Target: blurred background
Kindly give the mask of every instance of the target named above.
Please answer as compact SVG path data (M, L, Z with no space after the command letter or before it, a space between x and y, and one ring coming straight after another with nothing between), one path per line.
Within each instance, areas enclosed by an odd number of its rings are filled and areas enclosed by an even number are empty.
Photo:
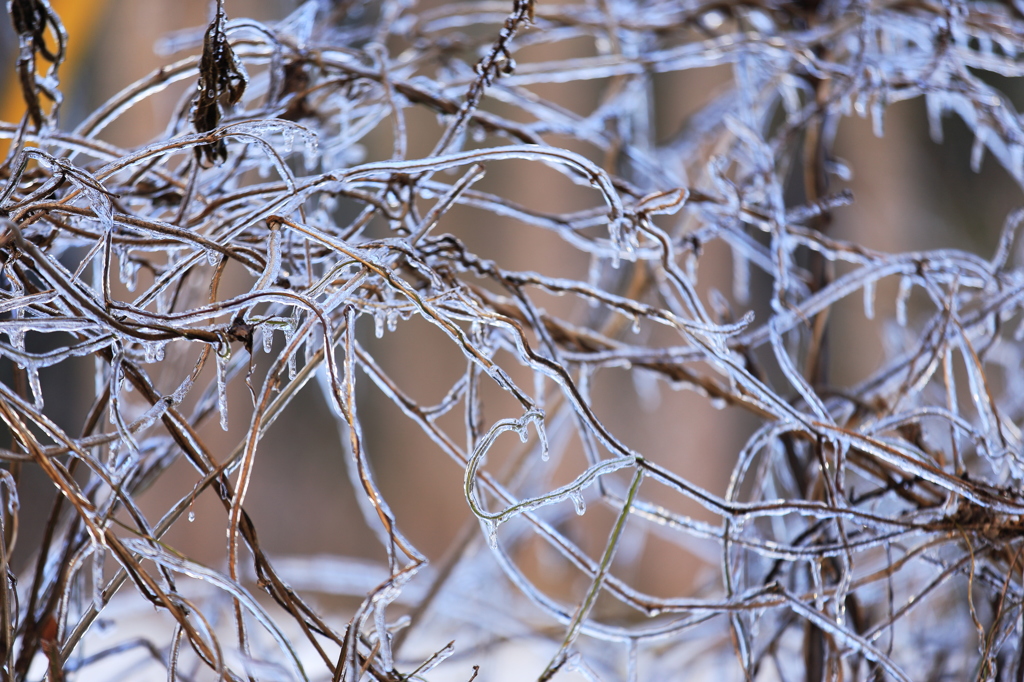
M950 247L990 255L1007 212L1021 202L1020 190L997 162L987 158L979 174L969 171L972 137L959 119L945 118L943 144L930 141L923 103L914 99L891 106L885 114L885 137L876 138L867 119L852 117L841 122L837 150L853 171L854 205L835 212L832 234L877 250L893 252ZM354 553L375 545L360 522L341 463L338 435L320 394L310 387L273 428L261 452L249 505L267 546L283 554ZM157 54L156 50L168 37L193 38L189 51L196 50L212 8L209 0L52 0L70 35L68 61L62 69L61 127L69 129L116 92L180 55ZM736 454L755 423L743 415L710 409L705 399L688 393L637 385L628 371L603 373L593 392L597 411L621 438L642 453L655 453L696 483L722 493ZM404 420L383 396L367 388L363 416L374 467L405 532L429 557L439 557L469 517L461 491L462 472L443 461L427 438L415 427L390 428ZM484 231L472 225L479 216L455 211L443 227L467 239L484 256L500 254L506 267L584 278L587 260L547 233L520 228L508 219L492 218ZM658 139L667 139L731 80L728 67L658 76L651 115ZM883 353L881 321L892 317L896 284L888 293L880 287L876 322L868 325L858 310L849 310L849 324L839 317L831 370L838 383L852 384L876 369ZM413 321L378 342L381 354L395 359L428 353L434 361L423 364L408 388L413 395L431 396L463 371L462 359L437 332ZM170 113L194 85L181 82L129 111L104 133L105 140L126 147L140 146L164 130ZM196 500L197 523L175 530L171 543L208 562L223 557L223 511L214 500ZM491 171L485 183L510 187L537 206L563 209L579 188L552 186L549 178L508 163ZM13 69L17 51L9 21L0 24L0 58L3 89L3 120L17 121L24 109ZM570 111L589 112L600 96L601 81L533 86L539 94ZM52 384L86 389L79 403L75 391L64 391L68 405L52 400L48 406L64 424L80 423L89 390L63 367L44 375ZM272 22L286 16L298 4L291 0L228 0L228 17ZM53 493L44 477L39 479L38 499L26 499L19 556L23 562ZM693 572L680 570L674 561L643 562L650 575L637 576L656 593L675 593ZM730 289L730 263L711 254L702 260L700 288ZM194 474L182 465L179 478L170 477L148 494L154 510L167 508ZM423 133L411 135L425 154L440 134L435 121L411 120ZM209 433L228 449L244 431L241 408L229 434ZM576 57L562 44L530 52L537 59ZM1024 86L1004 78L997 85L1022 108ZM366 149L367 160L388 158L391 143L381 136L379 149ZM231 400L242 408L245 388L237 386ZM435 491L428 505L420 498L424 490Z

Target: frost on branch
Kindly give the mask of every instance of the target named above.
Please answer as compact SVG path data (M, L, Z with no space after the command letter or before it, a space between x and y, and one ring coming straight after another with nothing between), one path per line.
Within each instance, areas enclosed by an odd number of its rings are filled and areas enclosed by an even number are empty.
M6 154L0 170L0 353L6 363L1 387L0 660L4 679L105 679L120 659L145 652L138 679L442 679L490 679L501 651L523 642L531 655L518 679L695 679L1019 679L1024 673L1024 505L1023 266L1017 236L1023 213L1011 211L992 254L948 249L885 253L829 230L857 198L846 187L854 169L835 156L842 122L866 116L879 137L890 104L920 98L934 140L955 116L974 133L973 168L988 154L1024 187L1024 127L1009 94L993 86L1022 75L1024 7L987 2L602 2L306 3L276 24L229 17L231 3L213 2L209 26L164 40L165 49L184 53L104 102L73 128L60 126L57 68L64 59L65 27L46 0L12 0L6 4L20 48L8 70L28 108L24 120L0 123ZM335 449L374 545L349 556L278 556L261 543L256 486L271 427L291 419L286 407L316 391L334 419ZM381 418L390 433L421 433L416 463L458 477L469 525L442 558L419 548L407 502L384 485L374 449ZM674 456L677 423L696 434L700 419L665 408L669 390L742 417L700 463ZM723 84L667 136L653 120L658 79L711 70ZM884 361L853 381L836 381L837 322L854 309L866 335L886 334ZM174 84L188 86L178 107L163 108L162 134L134 148L119 147L107 132ZM29 472L42 475L56 496L28 561L16 544ZM223 513L199 520L226 537L217 561L202 561L170 540L196 518L196 500L215 500ZM44 376L87 364L92 375L80 424L56 415L63 396ZM634 404L660 415L658 446L637 447L620 422ZM461 367L424 399L418 377L431 376L443 350ZM412 491L424 515L457 489L421 482ZM435 339L397 357L386 350L389 337L429 330ZM150 602L161 625L132 633L126 604ZM671 591L643 579L664 563L693 583ZM607 409L600 387L625 370L631 382ZM722 490L706 485L701 468L732 467ZM177 500L154 511L150 489L163 485ZM558 183L558 191L531 195L527 177ZM392 405L384 419L367 406L370 390ZM529 252L493 247L509 231ZM316 602L317 592L349 599L336 608ZM562 88L590 93L566 107ZM288 432L298 452L306 435Z

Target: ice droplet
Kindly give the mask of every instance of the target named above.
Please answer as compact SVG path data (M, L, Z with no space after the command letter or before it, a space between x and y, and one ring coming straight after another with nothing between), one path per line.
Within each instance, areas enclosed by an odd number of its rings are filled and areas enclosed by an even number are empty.
M190 523L194 522L196 517L195 513L191 508L188 513L187 518Z
M826 170L841 180L848 182L853 179L853 172L847 162L838 158L833 158L826 162Z
M570 498L573 502L576 514L580 516L584 515L586 512L586 502L581 492L577 490L570 493Z
M706 27L711 30L716 30L721 27L725 20L725 18L723 14L717 10L712 9L712 10L705 13L701 18Z

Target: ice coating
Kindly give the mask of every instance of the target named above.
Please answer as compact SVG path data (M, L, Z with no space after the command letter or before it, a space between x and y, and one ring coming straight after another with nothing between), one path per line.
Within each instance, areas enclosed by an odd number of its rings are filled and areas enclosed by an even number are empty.
M0 635L30 663L60 655L90 676L95 627L115 610L108 600L131 591L168 616L165 640L146 640L171 678L192 666L228 679L406 679L449 670L504 643L531 640L550 657L532 678L571 672L593 679L671 679L683 669L695 679L758 679L777 670L780 679L914 679L924 669L949 679L1020 677L1021 577L1024 280L1018 231L1024 212L1011 210L990 254L949 247L889 253L829 227L847 208L876 200L847 190L851 180L874 169L836 157L838 131L854 116L885 143L900 134L891 105L923 98L918 121L940 143L954 116L971 132L963 163L977 171L999 164L1011 182L1024 183L1024 130L1007 81L1024 76L1021 3L778 3L768 6L698 2L495 3L304 3L279 23L226 16L231 3L215 2L210 25L166 39L165 50L194 50L116 93L69 132L60 127L58 57L65 36L47 2L9 2L18 39L18 84L29 111L24 123L0 123L12 152L0 169L0 352L11 371L0 387L2 548L12 543L19 512L16 467L40 469L61 500L55 527L68 552L43 552L36 571L7 583ZM257 501L269 439L310 393L329 406L333 444L358 511L331 523L367 526L376 570L344 563L334 587L349 609L341 619L319 615L308 592L278 570L289 563L259 543ZM446 560L417 546L443 487L419 480L395 498L379 430L426 436L407 448L425 470L449 473L468 529ZM154 138L128 150L107 139L112 125L180 81L191 89ZM197 519L227 541L221 563L196 562L172 545L172 526ZM718 87L666 130L674 77L718 73ZM87 364L87 418L68 428L54 375ZM674 574L699 574L700 584L656 591L637 578L661 559L655 545L671 547ZM875 367L834 356L850 327L871 330ZM193 478L155 515L145 491L176 466ZM701 441L702 421L739 413L741 425ZM725 446L733 471L718 488L703 479ZM227 515L195 512L196 499L220 503ZM402 512L402 494L416 497L423 519ZM389 353L411 335L425 340L411 352ZM487 637L464 647L460 638L470 625ZM224 596L196 598L185 586L200 584ZM266 610L252 590L265 590L278 606ZM444 375L428 392L416 378ZM561 99L576 86L594 96ZM944 633L926 628L941 612ZM308 456L299 432L294 457ZM676 454L698 451L690 467Z

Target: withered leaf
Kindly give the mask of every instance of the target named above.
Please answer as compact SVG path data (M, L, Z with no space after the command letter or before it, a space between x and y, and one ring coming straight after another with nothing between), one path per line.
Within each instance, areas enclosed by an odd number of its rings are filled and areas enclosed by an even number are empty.
M221 1L204 37L204 45L199 68L198 91L193 101L191 120L197 132L203 133L213 131L219 124L225 109L237 104L243 96L248 79L243 66L230 45L225 30L227 17ZM226 146L221 139L198 148L200 157L215 164L227 158Z

